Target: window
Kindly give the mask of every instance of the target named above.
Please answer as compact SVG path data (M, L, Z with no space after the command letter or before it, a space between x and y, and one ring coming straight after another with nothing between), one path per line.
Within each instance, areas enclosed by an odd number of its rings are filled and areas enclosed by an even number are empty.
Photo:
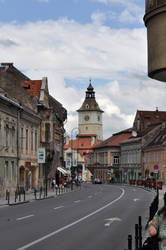
M158 162L159 160L159 152L154 152L154 162Z
M159 162L159 152L157 152L157 162Z
M165 157L164 150L161 155L162 161L166 160L165 159Z
M15 180L16 175L15 174L15 173L14 160L13 162L12 160L11 165L11 181Z
M5 182L7 182L9 175L9 171L8 167L9 169L8 162L9 161L5 161L5 165L4 174L4 178Z
M24 128L22 126L21 131L21 148L23 151L24 147Z
M33 129L31 132L31 151L33 151Z
M116 164L119 164L119 156L114 156L114 162L112 163Z
M7 124L4 129L4 146L8 147L9 143L9 128Z
M148 155L148 162L151 162L151 152L149 152Z
M11 142L12 152L14 152L15 142L15 129L16 128L12 127L11 134Z
M28 129L26 129L26 151L28 151Z
M37 151L37 130L35 130L35 151Z
M50 125L51 124L47 123L45 125L45 141L48 142L49 142L50 138Z

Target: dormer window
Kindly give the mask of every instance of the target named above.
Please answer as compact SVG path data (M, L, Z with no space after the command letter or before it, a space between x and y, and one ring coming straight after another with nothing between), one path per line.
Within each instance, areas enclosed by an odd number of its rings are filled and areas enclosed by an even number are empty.
M87 103L86 105L86 109L89 109L89 105Z

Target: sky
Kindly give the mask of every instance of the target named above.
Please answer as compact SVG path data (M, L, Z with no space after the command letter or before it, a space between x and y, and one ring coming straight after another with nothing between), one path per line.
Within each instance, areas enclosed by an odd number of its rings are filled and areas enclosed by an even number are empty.
M166 92L166 84L161 82L150 79L147 75L147 38L146 29L143 22L144 10L145 6L144 0L33 0L0 0L0 62L13 62L15 66L31 79L36 80L42 79L42 77L48 77L49 93L56 99L67 109L68 117L65 123L66 133L70 135L72 130L78 126L78 115L76 110L80 108L85 98L85 92L89 84L90 77L96 94L96 100L103 111L103 133L104 139L108 138L114 133L121 131L132 126L134 119L137 110L155 110L157 106L159 110L166 110L166 104L165 100Z

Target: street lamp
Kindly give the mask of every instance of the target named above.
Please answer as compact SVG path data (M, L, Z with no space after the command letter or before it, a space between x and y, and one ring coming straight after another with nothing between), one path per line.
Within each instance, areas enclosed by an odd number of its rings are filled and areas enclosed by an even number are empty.
M73 180L75 176L75 170L74 168L76 165L77 169L77 180L78 178L78 165L77 167L78 163L77 165L78 157L78 152L77 150L79 145L77 145L76 151L76 160L75 157L74 158L75 154L73 154L73 134L74 130L77 130L79 134L79 128L76 127L72 129L71 132L71 175Z

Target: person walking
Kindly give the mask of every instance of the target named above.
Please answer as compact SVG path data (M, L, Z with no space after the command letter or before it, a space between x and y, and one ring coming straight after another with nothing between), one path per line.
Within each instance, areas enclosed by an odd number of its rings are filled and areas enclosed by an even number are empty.
M166 194L165 192L163 199L164 197L164 205L157 213L154 217L150 224L148 229L150 236L158 236L158 242L159 250L166 250Z

